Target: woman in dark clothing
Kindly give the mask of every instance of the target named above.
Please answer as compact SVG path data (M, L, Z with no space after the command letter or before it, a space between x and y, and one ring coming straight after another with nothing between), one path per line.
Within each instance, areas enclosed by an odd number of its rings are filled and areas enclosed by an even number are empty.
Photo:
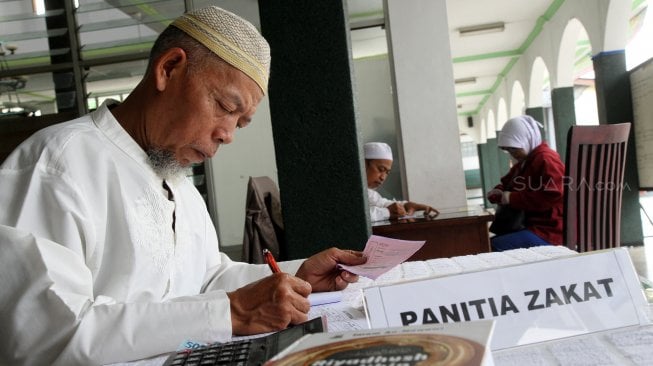
M552 149L542 140L538 122L529 116L523 115L511 119L506 122L499 134L498 147L510 154L514 164L498 185L487 194L488 201L501 205L507 205L514 209L525 211L525 229L510 233L494 236L491 240L493 250L498 251L542 245L562 245L563 181L565 168L558 153Z

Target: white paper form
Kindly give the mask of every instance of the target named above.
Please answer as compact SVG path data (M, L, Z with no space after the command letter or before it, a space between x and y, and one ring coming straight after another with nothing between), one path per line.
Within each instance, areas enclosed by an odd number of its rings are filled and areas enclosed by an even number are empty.
M327 304L336 303L341 301L343 297L342 291L330 291L328 292L317 292L309 294L308 298L311 306L314 306Z
M354 266L338 265L343 269L355 274L373 279L377 278L384 273L405 261L424 245L425 241L411 241L387 238L380 236L372 235L367 242L363 254L368 258L365 264Z
M600 365L649 366L653 357L653 350L651 346L653 339L653 325L640 326L623 328L550 341L527 346L521 346L493 352L494 361L496 366L551 366L582 365L593 366Z
M434 277L439 277L447 275L454 274L462 273L463 269L460 265L450 258L437 258L435 259L430 259L426 261L429 266L434 274Z
M366 317L364 311L361 309L355 308L344 302L316 306L312 306L308 314L309 319L322 316L325 316L327 320L327 327L329 332L368 329Z
M417 279L429 277L433 275L432 271L429 265L424 261L412 261L408 262L405 262L399 267L402 271L402 277L404 278Z

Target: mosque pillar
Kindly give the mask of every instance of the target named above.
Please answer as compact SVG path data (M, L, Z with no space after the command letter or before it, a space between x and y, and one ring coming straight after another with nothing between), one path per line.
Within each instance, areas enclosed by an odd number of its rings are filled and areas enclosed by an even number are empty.
M477 145L478 151L482 188L482 192L484 200L484 207L493 209L494 205L487 200L487 193L500 183L500 178L508 172L508 168L503 167L499 159L500 156L496 138L490 138L484 143Z
M599 120L599 124L613 124L625 122L633 122L632 98L629 74L627 70L624 50L602 52L592 57L595 74L595 83ZM637 167L636 148L633 129L631 126L630 138L628 142L622 206L621 231L621 245L643 245L643 236L639 199L639 181Z
M466 192L458 123L446 6L446 1L418 0L385 0L386 28L389 45L389 59L394 88L395 108L399 147L395 157L396 170L401 172L405 199L428 204L439 209L466 207Z
M575 106L574 89L573 86L567 87L554 88L551 93L552 108L556 143L556 149L563 161L565 161L567 141L567 135L570 127L576 124L575 115Z
M333 246L362 250L370 233L364 165L357 127L346 7L344 1L322 0L301 0L267 1L259 0L259 7L262 35L270 42L272 59L269 86L269 100L286 242L287 259L305 258L319 251Z
M543 107L531 107L533 108L528 108L525 110L525 114L530 116L532 117L543 124L545 123L545 111Z

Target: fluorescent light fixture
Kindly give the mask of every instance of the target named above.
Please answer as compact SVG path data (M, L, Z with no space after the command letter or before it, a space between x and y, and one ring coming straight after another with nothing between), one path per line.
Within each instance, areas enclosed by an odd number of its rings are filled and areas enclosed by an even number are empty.
M484 34L496 32L501 32L505 30L505 22L496 22L492 23L489 23L457 28L460 36L466 36Z
M476 77L464 77L466 78L461 78L455 79L455 84L471 84L476 83Z
M43 15L45 12L45 7L44 0L32 0L33 12L37 15Z
M46 0L32 0L33 12L37 15L44 15L45 13L45 6L44 1ZM79 0L74 0L73 3L75 9L79 8Z

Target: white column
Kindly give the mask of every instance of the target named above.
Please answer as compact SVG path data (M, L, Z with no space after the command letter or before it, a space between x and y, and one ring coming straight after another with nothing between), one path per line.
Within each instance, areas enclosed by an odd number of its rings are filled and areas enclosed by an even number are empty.
M466 194L456 107L453 72L449 41L446 2L442 0L385 0L386 28L388 36L390 65L394 84L395 109L400 147L397 153L405 189L404 196L413 201L427 203L439 209L452 209L466 206Z

